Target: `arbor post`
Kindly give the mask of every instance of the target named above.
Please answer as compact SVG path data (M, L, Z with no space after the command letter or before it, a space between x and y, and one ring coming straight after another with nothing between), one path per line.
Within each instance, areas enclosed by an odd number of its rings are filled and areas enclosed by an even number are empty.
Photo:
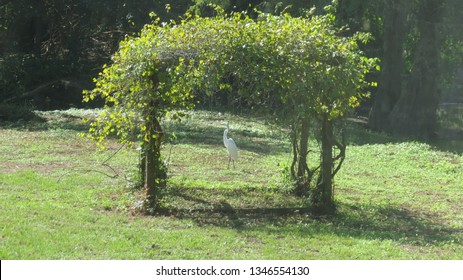
M333 123L329 118L328 114L324 113L322 117L321 137L322 145L321 166L319 175L316 186L312 192L312 212L317 215L330 214L334 213L335 207L333 196L333 166L334 162L332 153L334 142Z
M144 208L145 212L152 214L160 207L160 196L162 189L166 186L167 172L164 164L161 159L161 147L163 132L161 127L157 119L153 117L150 121L147 127L148 131L148 139L145 139L144 148L144 164L145 164L142 176L144 178L145 196L145 203Z
M309 134L309 127L310 123L308 117L303 117L300 128L300 138L299 145L297 145L297 133L293 136L296 138L292 141L296 141L294 148L298 149L294 151L296 163L292 164L297 167L295 174L296 184L295 192L297 196L304 196L310 188L310 184L312 175L307 165L308 146Z

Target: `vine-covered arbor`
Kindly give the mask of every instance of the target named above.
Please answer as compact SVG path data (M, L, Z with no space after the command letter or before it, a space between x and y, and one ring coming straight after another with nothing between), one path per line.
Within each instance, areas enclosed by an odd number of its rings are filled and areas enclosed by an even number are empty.
M294 18L289 15L276 16L260 13L257 19L253 19L242 13L226 14L218 10L218 16L207 18L187 16L179 22L162 23L156 20L152 24L145 26L137 37L127 37L120 45L119 51L114 55L112 64L105 66L99 77L95 79L95 90L84 93L87 101L99 96L105 100L105 110L91 126L89 136L102 145L107 135L116 134L120 142L140 142L143 149L144 166L142 170L146 192L145 209L151 213L159 207L159 194L166 183L166 169L162 163L160 151L163 137L161 121L168 114L181 121L184 111L194 107L193 97L198 94L213 94L217 92L236 92L245 98L249 103L258 105L263 112L274 112L277 107L281 122L292 125L291 138L293 142L294 161L292 165L292 172L296 194L310 196L314 213L328 213L334 211L333 177L340 168L345 156L345 143L336 137L334 122L359 103L359 99L366 96L365 75L376 67L376 60L365 57L359 49L357 41L369 39L367 35L358 33L351 37L338 36L339 30L333 26L334 18L332 14ZM311 134L322 142L321 149L315 156L319 161L319 165L312 167L307 166L307 143Z

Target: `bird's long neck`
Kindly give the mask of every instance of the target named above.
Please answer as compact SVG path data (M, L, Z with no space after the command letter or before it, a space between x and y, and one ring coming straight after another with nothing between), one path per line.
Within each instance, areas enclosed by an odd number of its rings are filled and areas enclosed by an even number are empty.
M223 137L224 141L227 140L228 129L225 129L224 132Z

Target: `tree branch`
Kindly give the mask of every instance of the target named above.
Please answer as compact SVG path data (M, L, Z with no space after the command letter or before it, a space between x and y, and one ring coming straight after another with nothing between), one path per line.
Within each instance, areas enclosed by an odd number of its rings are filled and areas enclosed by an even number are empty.
M345 142L345 134L344 129L342 129L341 134L341 139L342 143L341 143L335 139L334 140L334 144L340 151L338 155L334 158L333 157L333 161L340 160L337 166L334 170L332 174L332 177L334 177L341 167L345 158L346 145Z

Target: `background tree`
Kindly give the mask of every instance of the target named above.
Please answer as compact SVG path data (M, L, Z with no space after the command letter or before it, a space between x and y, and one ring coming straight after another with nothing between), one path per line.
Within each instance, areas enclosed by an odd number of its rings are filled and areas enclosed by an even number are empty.
M440 100L440 91L438 87L441 72L440 65L441 36L438 30L438 24L442 22L442 16L443 2L435 0L424 0L419 3L417 15L417 30L419 37L414 54L413 61L413 67L408 81L390 116L391 131L402 134L408 134L428 137L432 137L437 131L437 107Z
M81 89L91 87L91 78L98 73L102 64L109 62L119 43L125 35L137 33L145 23L150 22L148 11L156 11L164 22L185 12L190 3L186 0L169 6L167 1L142 1L130 2L119 0L112 1L64 0L22 0L20 1L2 1L0 5L0 99L6 103L29 104L31 108L50 109L81 105Z
M424 138L435 138L437 131L437 107L442 98L442 90L448 84L454 83L456 69L461 67L461 39L452 29L462 24L461 18L456 20L454 13L462 3L453 1L431 1L427 0L409 1L385 0L383 20L384 24L382 64L381 77L379 83L379 89L374 105L370 114L369 124L374 129L400 134Z
M407 10L408 6L405 1L399 0L384 0L383 18L384 25L383 32L383 50L381 58L381 70L378 90L375 102L370 115L369 122L370 126L380 130L388 130L389 122L388 118L401 95L402 89L402 78L405 66L403 53L405 48L404 44L407 32L406 21Z

